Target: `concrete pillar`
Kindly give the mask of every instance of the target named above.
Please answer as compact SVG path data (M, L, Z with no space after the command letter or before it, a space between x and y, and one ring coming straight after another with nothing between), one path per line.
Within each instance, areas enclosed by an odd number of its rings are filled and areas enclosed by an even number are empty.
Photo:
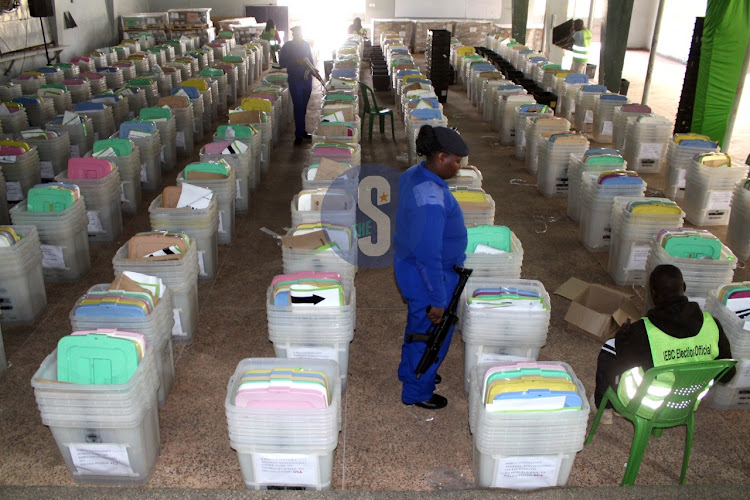
M612 92L618 92L620 88L624 59L626 51L634 0L606 0L605 13L602 25L601 40L602 45L599 72L599 83L604 85Z
M512 5L512 37L515 38L518 43L522 44L526 44L526 32L529 4L529 0L513 0Z

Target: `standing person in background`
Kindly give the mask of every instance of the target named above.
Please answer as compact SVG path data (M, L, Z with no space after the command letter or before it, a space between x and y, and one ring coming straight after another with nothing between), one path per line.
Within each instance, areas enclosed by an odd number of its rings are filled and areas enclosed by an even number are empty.
M587 64L589 59L590 48L592 36L592 32L584 26L583 19L575 19L573 26L574 31L571 36L572 44L570 49L573 53L573 63L570 71L576 73L585 73Z
M280 48L281 44L281 40L278 32L275 27L275 23L272 19L268 19L264 31L260 34L260 39L268 41L270 45L271 49L271 54L272 60L275 64L277 61L277 57L276 55Z
M293 104L295 127L295 145L302 144L303 140L311 140L311 135L307 133L305 121L307 107L312 90L312 76L308 68L308 62L312 63L313 59L310 46L303 38L301 26L296 26L291 29L292 39L284 44L279 55L279 63L281 67L287 68L289 89Z
M454 270L454 265L463 265L467 243L467 233L461 208L449 189L445 180L454 177L460 169L461 158L469 155L469 147L457 132L448 128L425 125L420 129L416 142L417 153L427 159L400 175L396 225L394 267L395 278L403 298L408 304L408 314L398 376L402 384L402 403L432 410L447 406L447 398L433 392L441 379L437 372L450 346L452 329L445 338L435 363L418 379L415 370L428 345L423 342L409 342L408 333L426 333L431 325L439 323L458 283L458 275Z
M368 32L364 29L362 25L361 18L357 17L353 19L353 24L350 25L348 29L348 34L354 34L366 37Z

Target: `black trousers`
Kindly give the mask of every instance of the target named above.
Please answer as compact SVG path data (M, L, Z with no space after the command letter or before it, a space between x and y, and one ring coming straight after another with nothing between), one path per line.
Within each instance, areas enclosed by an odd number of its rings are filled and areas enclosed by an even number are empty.
M618 379L620 374L616 368L616 356L615 339L613 338L604 343L597 359L596 382L596 386L594 396L596 407L598 408L607 389L611 388L616 391ZM608 404L610 409L612 406Z

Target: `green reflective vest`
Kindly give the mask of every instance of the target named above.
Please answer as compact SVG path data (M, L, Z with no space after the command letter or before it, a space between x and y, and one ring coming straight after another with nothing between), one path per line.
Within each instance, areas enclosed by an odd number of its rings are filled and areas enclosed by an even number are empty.
M572 51L574 52L574 61L579 62L587 62L589 57L590 47L592 37L592 33L588 28L583 28L580 32L583 38L583 45L577 45L575 43L572 47Z
M716 360L719 353L718 343L719 339L719 329L713 317L709 313L703 312L703 324L697 335L687 338L675 338L661 331L647 318L643 318L651 349L652 359L655 367L678 363Z

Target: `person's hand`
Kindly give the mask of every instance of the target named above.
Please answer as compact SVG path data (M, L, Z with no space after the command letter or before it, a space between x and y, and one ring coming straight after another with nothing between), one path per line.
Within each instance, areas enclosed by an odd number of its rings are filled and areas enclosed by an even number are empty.
M444 308L431 307L427 314L428 319L434 324L439 323L442 318L444 312Z

